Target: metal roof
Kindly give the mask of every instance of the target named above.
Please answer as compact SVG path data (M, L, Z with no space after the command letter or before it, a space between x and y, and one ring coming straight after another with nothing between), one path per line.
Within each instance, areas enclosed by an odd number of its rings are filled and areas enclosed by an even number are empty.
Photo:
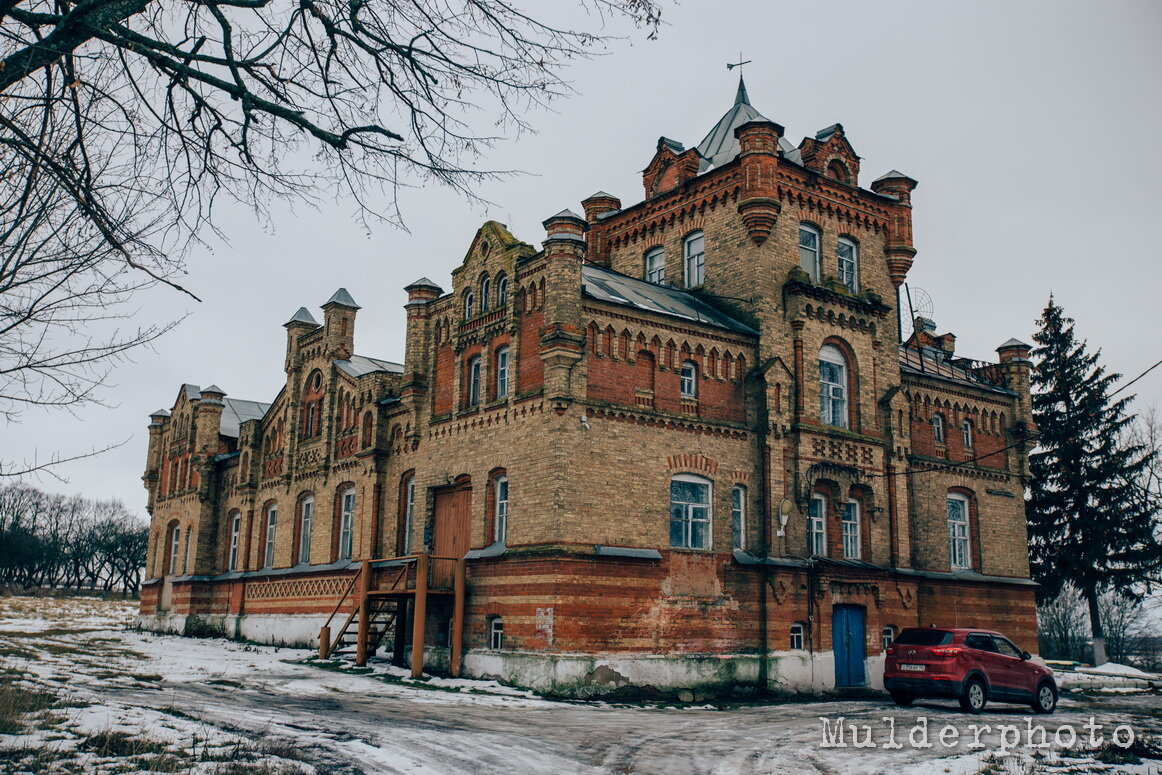
M750 103L744 83L741 76L734 103L698 145L697 150L703 158L700 164L699 173L704 172L712 168L719 167L733 160L738 156L740 148L735 132L738 127L751 121L761 120L765 121L769 120L755 109ZM801 156L797 148L784 137L779 137L779 151L789 160L801 164Z
M334 303L340 305L356 309L361 308L353 299L345 288L339 288L323 306Z
M581 266L583 293L598 300L666 315L747 334L758 335L757 331L709 305L692 295L674 288L647 282L591 264Z
M928 376L1007 395L1014 395L1013 391L991 380L985 375L995 368L995 364L980 364L981 368L970 370L961 365L951 362L943 352L930 347L918 348L901 345L899 349L901 373Z
M316 327L319 325L310 313L306 307L300 307L294 315L285 325L289 325L293 323L305 323Z
M997 350L1012 347L1022 347L1031 349L1031 346L1015 338L1011 338L997 348Z
M262 419L272 404L236 399L226 397L223 401L224 407L220 424L220 434L226 436L235 438L239 435L241 423L252 419Z
M396 363L353 354L349 359L339 360L334 361L335 365L352 377L359 377L376 372L403 373L403 365Z

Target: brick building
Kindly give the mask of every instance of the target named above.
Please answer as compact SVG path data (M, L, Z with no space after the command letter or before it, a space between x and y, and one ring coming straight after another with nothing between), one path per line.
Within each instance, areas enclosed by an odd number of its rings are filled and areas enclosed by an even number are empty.
M323 307L322 326L303 308L287 322L286 385L269 403L234 400L218 388L183 385L172 408L152 415L146 481L153 523L141 622L151 628L331 647L353 639L360 661L375 652L421 665L583 697L650 687L664 694L760 687L808 690L878 682L884 644L905 625L991 626L1032 651L1037 645L1022 496L1031 429L1028 346L1012 339L998 348L999 363L975 362L954 353L955 338L921 319L903 343L897 293L913 260L910 199L917 182L895 170L860 188L860 161L838 123L794 145L751 105L741 81L735 103L694 149L663 137L643 174L645 198L629 207L603 191L545 221L546 236L539 250L492 221L481 226L446 292L426 278L407 285L407 342L402 364L355 354L356 302L341 288Z

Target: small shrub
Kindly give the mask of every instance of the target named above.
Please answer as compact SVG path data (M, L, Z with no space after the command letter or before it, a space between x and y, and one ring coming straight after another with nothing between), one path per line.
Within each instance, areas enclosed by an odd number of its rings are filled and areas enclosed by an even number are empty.
M78 746L82 750L86 750L102 757L116 757L120 758L150 754L164 754L167 750L167 746L163 743L135 736L122 732L100 732L85 738Z
M51 693L13 683L0 684L0 733L7 734L19 733L27 726L24 718L27 714L40 712L52 706L58 698Z

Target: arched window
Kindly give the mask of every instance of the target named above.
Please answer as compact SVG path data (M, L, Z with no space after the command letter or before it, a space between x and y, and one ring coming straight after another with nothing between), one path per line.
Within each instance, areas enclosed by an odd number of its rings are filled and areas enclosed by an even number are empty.
M835 180L845 184L850 182L850 177L846 166L841 162L837 160L832 160L827 166L827 175Z
M846 359L840 350L832 345L826 345L821 348L819 356L820 390L820 419L823 424L846 428L848 427L848 408L847 404L848 380Z
M790 628L790 646L791 650L805 650L805 636L806 628L804 624L800 622L794 622Z
M820 278L820 251L821 235L818 229L808 224L799 224L799 247L800 267L814 282L818 282Z
M663 247L655 247L646 252L644 260L644 272L646 281L657 284L663 284L665 281L665 253Z
M311 438L318 435L321 431L321 427L323 396L322 374L317 370L308 376L303 397L302 434L303 438Z
M228 556L227 561L227 571L235 571L239 570L239 556L241 524L241 516L240 512L236 511L230 515L230 539Z
M695 363L691 361L683 361L681 365L680 378L680 393L682 398L688 398L692 399L697 397L697 367Z
M480 303L481 313L487 312L491 306L490 301L491 281L486 273L480 280Z
M885 652L893 645L896 631L894 625L887 625L882 628L881 635L882 648Z
M410 554L412 545L412 535L414 524L415 496L416 486L414 475L408 475L404 481L402 487L404 519L402 549L403 554Z
M464 318L466 320L473 317L475 308L475 298L473 292L470 290L465 292L463 304Z
M275 546L278 512L277 505L273 504L268 507L266 514L265 539L263 558L263 568L270 568L274 566L275 556Z
M475 407L480 403L481 391L481 360L480 356L475 356L469 359L467 366L466 405L470 407Z
M496 300L497 306L502 308L506 306L507 302L508 286L508 281L507 277L503 272L497 275L495 283L496 287Z
M489 648L493 650L499 650L503 648L504 642L504 627L502 618L498 616L494 616L489 619Z
M670 488L670 546L676 548L709 549L711 541L711 496L712 482L704 477L682 474L672 477Z
M704 281L704 235L702 231L696 231L686 237L683 244L684 266L686 287L690 288L702 285Z
M170 554L168 568L169 575L176 575L177 569L177 564L180 551L181 532L180 525L175 523L172 527L170 538Z
M741 485L735 485L731 492L731 516L732 538L732 548L738 550L745 550L746 522L746 488Z
M843 558L848 559L861 559L860 514L859 502L851 498L844 506L841 521Z
M502 475L494 478L494 542L502 544L507 540L507 520L509 504L509 485L507 476Z
M973 446L973 428L971 420L965 419L962 423L962 435L963 445L965 449L971 449Z
M807 521L807 556L826 556L825 526L825 517L827 504L826 497L820 493L815 493L808 504Z
M351 559L353 551L353 538L356 501L356 495L354 487L347 487L341 491L339 496L340 504L340 516L338 528L338 559Z
M932 416L931 421L933 433L933 439L936 444L945 444L945 428L943 415L937 413Z
M311 560L311 551L314 499L314 495L307 495L300 502L299 509L300 513L299 550L298 563L303 564L309 564Z
M502 346L496 352L495 368L496 372L496 399L507 398L509 391L510 365L510 351L508 346Z
M373 443L373 422L374 420L372 412L368 411L363 417L362 434L361 444L364 448L371 447Z
M852 240L845 238L839 238L837 246L838 276L840 281L850 292L855 293L858 289L858 247Z
M971 568L969 529L969 502L967 497L958 493L948 493L946 501L947 513L950 567L954 570Z

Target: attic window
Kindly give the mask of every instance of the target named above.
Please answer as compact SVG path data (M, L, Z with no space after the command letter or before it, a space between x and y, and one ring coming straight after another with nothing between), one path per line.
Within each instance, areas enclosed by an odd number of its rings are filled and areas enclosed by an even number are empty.
M487 256L489 253L491 248L490 243L486 240L481 243L480 250L480 254L483 256Z
M832 160L827 166L827 175L832 178L838 181L846 184L850 183L850 174L846 166L841 162L837 160Z

